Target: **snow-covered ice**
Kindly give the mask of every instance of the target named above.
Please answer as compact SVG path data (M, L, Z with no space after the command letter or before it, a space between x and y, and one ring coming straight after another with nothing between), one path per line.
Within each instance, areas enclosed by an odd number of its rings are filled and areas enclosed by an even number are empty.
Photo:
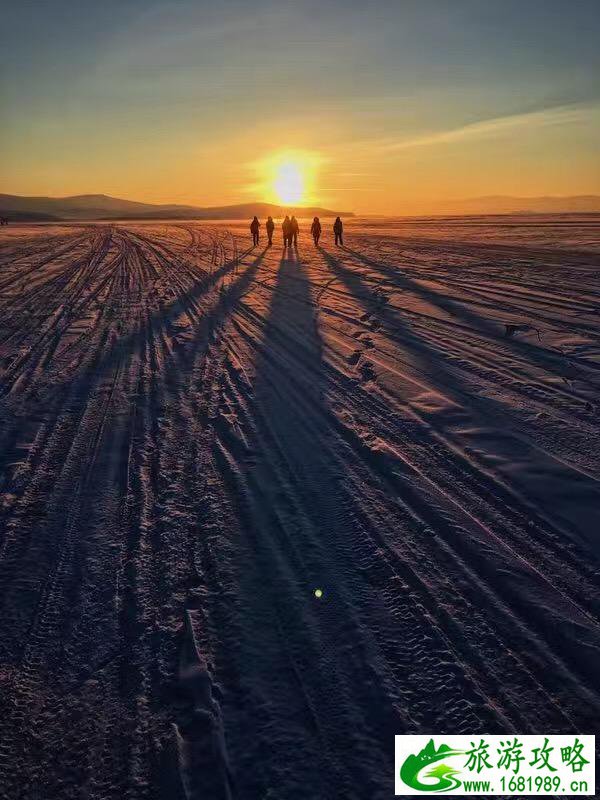
M298 251L249 246L248 224L9 225L0 232L0 758L7 798L199 798L388 800L393 790L393 734L413 732L595 732L600 721L600 217L564 215L442 219L359 219L346 223L345 248L334 247L327 222L321 248L314 248L304 221Z

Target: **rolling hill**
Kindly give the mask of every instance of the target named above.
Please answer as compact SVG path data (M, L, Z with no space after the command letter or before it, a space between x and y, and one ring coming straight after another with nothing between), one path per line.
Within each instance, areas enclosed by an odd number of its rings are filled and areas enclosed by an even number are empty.
M279 217L291 212L299 216L354 216L351 212L336 211L317 207L299 207L291 208L263 202L253 202L235 205L212 207L198 207L189 205L167 204L151 204L116 198L101 194L81 195L61 198L45 197L27 197L5 194L0 194L0 215L15 221L69 221L125 219L244 219L256 215L263 217L270 215Z

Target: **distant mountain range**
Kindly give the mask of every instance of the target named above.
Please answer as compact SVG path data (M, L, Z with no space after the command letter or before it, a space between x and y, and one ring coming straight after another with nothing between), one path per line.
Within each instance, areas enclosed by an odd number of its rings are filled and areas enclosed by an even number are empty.
M497 214L520 213L585 213L600 212L600 195L521 197L493 195L487 196L438 202L427 208L426 213L439 214Z
M60 198L44 197L27 197L4 194L0 194L0 215L14 221L71 221L133 219L139 220L150 219L193 219L197 220L244 219L250 218L255 214L260 217L272 216L279 217L289 214L300 216L355 216L350 212L335 211L316 207L286 207L262 202L214 207L199 207L188 205L166 204L151 204L115 198L105 195L83 195Z
M355 216L352 212L334 210L318 207L288 207L261 202L212 207L172 204L152 204L116 198L101 194L72 196L63 198L43 197L25 197L0 193L0 215L14 221L57 221L184 219L206 220L247 219L256 214L260 219L270 215L279 219L287 213L305 217ZM459 215L534 213L587 213L600 212L600 195L520 197L493 195L480 197L437 202L419 206L418 213L432 215L454 214Z

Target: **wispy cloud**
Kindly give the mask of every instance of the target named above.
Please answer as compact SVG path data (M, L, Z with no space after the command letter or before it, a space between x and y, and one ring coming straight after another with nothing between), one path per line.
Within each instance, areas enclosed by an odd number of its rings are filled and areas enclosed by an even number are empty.
M397 151L411 148L424 147L487 137L491 137L515 130L536 128L570 124L583 121L588 117L591 107L566 105L523 113L502 116L479 121L459 127L421 135L404 140L386 143L382 149L389 151Z

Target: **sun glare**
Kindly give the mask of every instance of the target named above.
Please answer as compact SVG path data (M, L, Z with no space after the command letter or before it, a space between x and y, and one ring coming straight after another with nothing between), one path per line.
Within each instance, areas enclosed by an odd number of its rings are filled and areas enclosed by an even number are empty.
M257 179L256 183L247 187L254 195L259 194L265 201L287 206L307 205L320 202L315 190L318 172L324 160L320 154L313 151L297 150L277 151L251 165Z
M300 203L304 198L305 191L304 182L301 166L293 161L289 161L279 164L273 183L273 188L280 202L286 205Z

